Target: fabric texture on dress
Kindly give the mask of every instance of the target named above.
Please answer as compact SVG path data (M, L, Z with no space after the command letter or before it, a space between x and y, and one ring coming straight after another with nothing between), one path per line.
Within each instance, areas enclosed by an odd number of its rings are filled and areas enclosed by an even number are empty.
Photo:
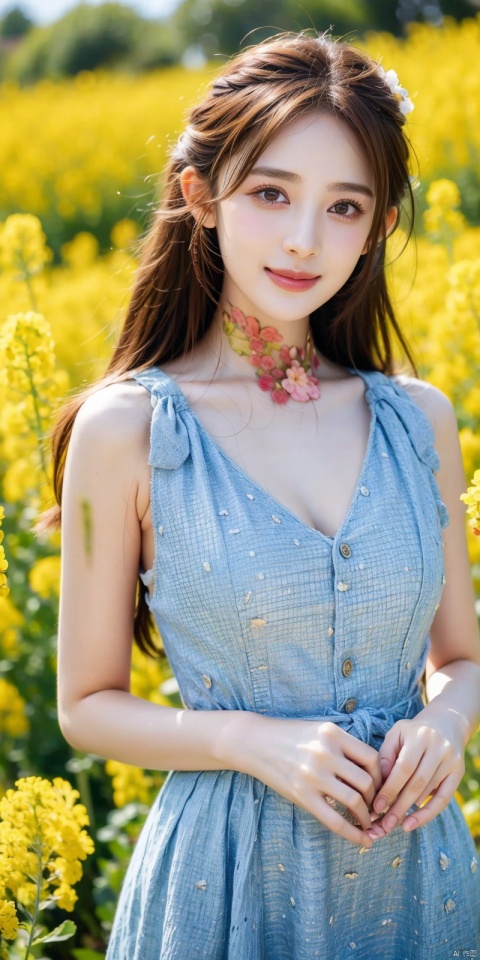
M160 632L185 707L192 710L245 710L279 718L328 719L378 750L395 720L414 717L423 707L421 678L430 646L429 632L445 583L442 532L450 520L435 477L439 465L431 422L397 381L378 371L347 370L363 379L371 417L368 446L349 510L335 537L329 537L304 523L251 479L214 441L196 416L176 381L155 365L133 377L150 392L153 409L150 434L151 506L155 556L153 568L140 574L152 591L145 597ZM337 960L443 960L480 948L480 875L475 844L455 797L434 820L408 834L399 826L368 850L340 838L304 809L251 776L239 771L170 771L151 808L135 846L119 897L105 960Z

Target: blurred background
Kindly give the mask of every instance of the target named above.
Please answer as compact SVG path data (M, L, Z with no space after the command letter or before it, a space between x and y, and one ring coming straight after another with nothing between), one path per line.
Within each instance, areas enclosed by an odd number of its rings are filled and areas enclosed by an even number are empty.
M256 0L133 0L127 3L76 2L72 0L26 0L16 6L1 0L2 73L23 80L34 80L44 76L66 76L104 64L134 70L143 70L163 64L180 63L191 65L193 57L196 65L216 54L230 54L236 50L249 32L261 28L260 39L277 29L300 29L313 25L320 31L332 26L337 35L353 31L358 35L370 31L387 31L398 37L406 36L409 23L422 22L441 27L446 15L458 20L473 15L480 7L480 0L328 0Z
M363 47L387 68L394 67L416 106L407 124L418 159L424 189L418 190L419 214L424 213L426 187L433 178L453 173L462 195L461 208L471 223L480 223L478 98L479 0L261 0L142 0L125 3L61 0L24 0L16 4L0 0L0 116L2 135L0 146L0 216L22 210L40 215L57 263L61 262L60 246L83 228L93 230L102 252L110 248L110 232L116 220L128 215L143 228L155 194L155 175L161 167L167 142L181 131L182 119L211 76L237 50L283 29L327 30Z
M103 375L123 323L137 266L137 244L162 196L159 179L169 149L182 131L189 108L202 96L214 75L233 53L282 29L328 31L360 47L396 74L416 107L407 117L406 131L412 145L411 168L416 213L414 237L404 250L407 223L403 213L398 231L387 241L387 280L397 319L416 356L419 376L438 386L454 403L470 502L465 520L471 570L480 616L480 69L480 0L139 0L129 3L29 0L13 5L0 0L0 805L0 821L10 815L5 795L26 777L39 776L46 799L57 776L74 786L87 812L95 852L82 855L76 842L54 860L63 879L61 900L49 901L46 889L40 906L25 864L25 847L36 839L24 827L23 846L7 854L19 867L14 876L5 874L7 860L0 830L0 960L24 960L27 917L41 917L46 933L56 925L64 932L48 939L48 958L102 959L121 885L139 830L166 775L75 751L59 732L56 708L57 638L61 536L58 530L41 539L30 531L37 514L54 504L49 434L56 412L70 395ZM143 656L135 644L132 649L131 694L159 704L182 706L168 660ZM480 853L480 734L478 730L467 747L465 774L455 793ZM74 821L69 807L61 813L67 826ZM29 956L45 958L40 942ZM75 924L62 928L66 910ZM12 806L16 843L20 835Z

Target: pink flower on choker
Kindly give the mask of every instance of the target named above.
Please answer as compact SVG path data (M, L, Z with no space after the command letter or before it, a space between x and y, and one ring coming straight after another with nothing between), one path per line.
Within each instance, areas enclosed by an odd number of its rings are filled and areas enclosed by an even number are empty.
M270 393L273 403L284 404L291 399L301 403L320 398L318 379L309 371L318 369L319 361L314 352L310 333L307 341L312 359L307 361L304 348L289 347L282 343L282 337L274 327L268 326L260 328L258 321L252 316L246 316L238 307L232 307L230 315L223 310L223 328L233 349L240 355L249 356L249 362L255 367L260 389ZM279 354L276 358L271 355L275 352Z

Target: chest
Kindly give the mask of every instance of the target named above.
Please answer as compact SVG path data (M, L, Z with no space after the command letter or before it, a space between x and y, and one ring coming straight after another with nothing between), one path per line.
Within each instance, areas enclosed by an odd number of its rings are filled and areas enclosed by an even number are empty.
M271 402L249 403L244 396L217 388L209 393L201 390L194 383L182 384L182 388L192 409L211 441L239 471L239 475L249 479L305 524L331 538L335 536L347 514L365 462L372 429L372 413L366 401L364 383L358 378L349 378L349 383L326 383L320 400L306 404L296 404L292 410L274 408ZM151 506L149 502L150 476L147 464L141 482L144 511L142 528L146 544L146 562L150 567L153 554L153 536L151 530Z

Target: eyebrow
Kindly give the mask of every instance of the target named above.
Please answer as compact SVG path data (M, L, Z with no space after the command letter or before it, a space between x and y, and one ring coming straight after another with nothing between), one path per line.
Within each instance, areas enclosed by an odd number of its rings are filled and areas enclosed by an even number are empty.
M299 174L281 169L264 166L257 166L250 171L250 175L261 175L275 179L282 179L289 182L298 183L303 179ZM327 184L327 190L333 192L348 190L365 195L374 199L374 194L370 188L365 184L349 182L334 182Z

